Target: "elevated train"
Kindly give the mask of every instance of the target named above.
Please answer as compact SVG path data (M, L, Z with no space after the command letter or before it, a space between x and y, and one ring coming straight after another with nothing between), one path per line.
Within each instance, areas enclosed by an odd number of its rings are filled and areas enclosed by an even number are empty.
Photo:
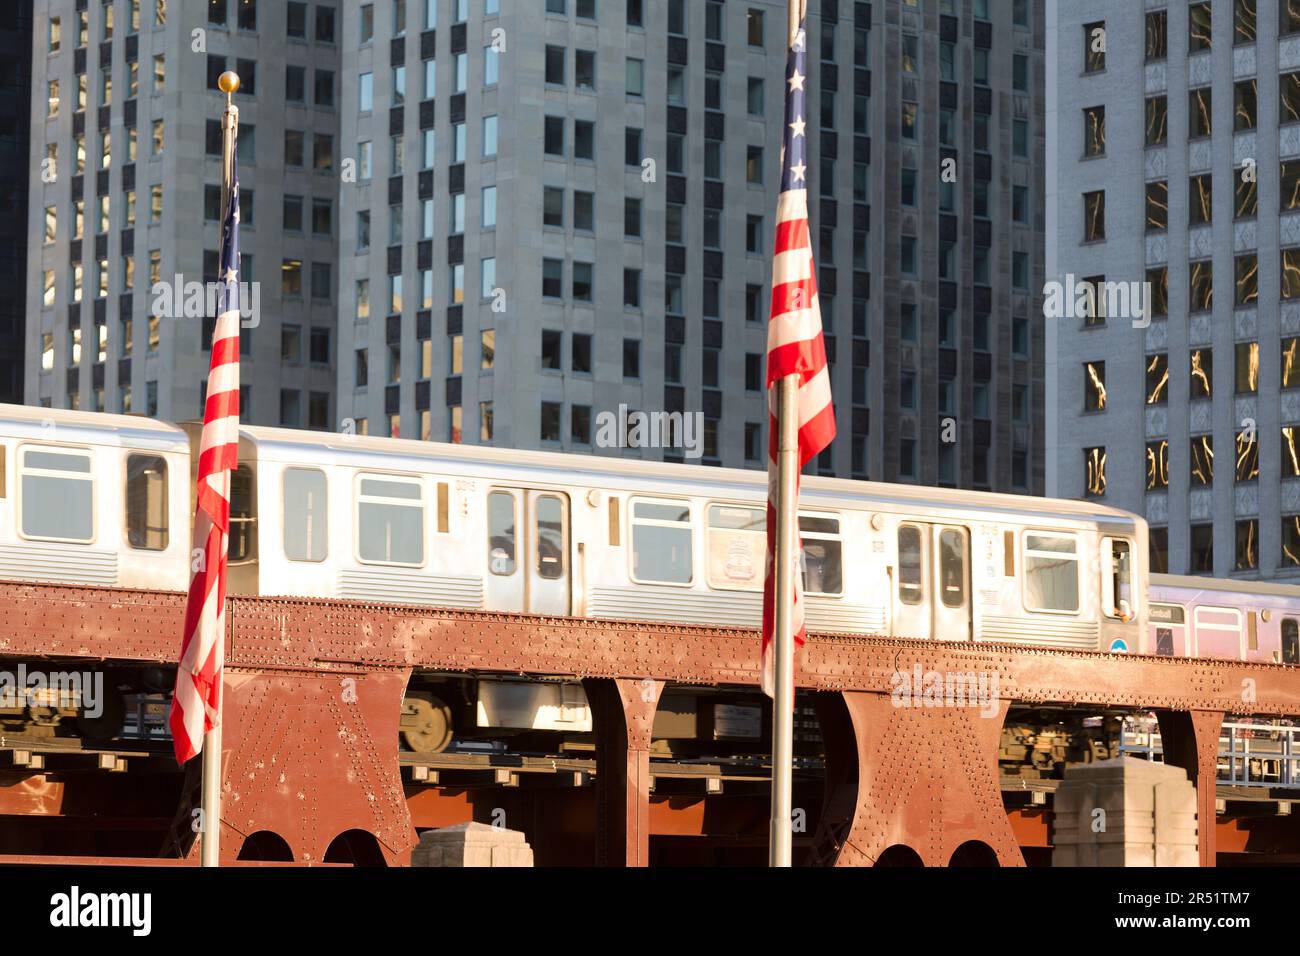
M245 426L232 491L230 591L234 594L336 598L540 614L757 628L761 612L766 477L762 472ZM1228 652L1229 644L1164 640L1177 591L1152 591L1147 568L1147 528L1143 518L1097 503L811 477L804 479L800 515L808 628L813 632L1026 644L1103 652ZM185 591L188 585L196 426L181 427L140 417L0 405L0 579ZM591 731L591 714L581 687L570 675L526 682L499 675L418 674L408 692L403 727L408 747L437 752L457 737L504 731ZM762 697L706 707L709 691L702 689L664 701L665 734L753 737ZM1209 628L1218 618L1193 608L1192 625Z

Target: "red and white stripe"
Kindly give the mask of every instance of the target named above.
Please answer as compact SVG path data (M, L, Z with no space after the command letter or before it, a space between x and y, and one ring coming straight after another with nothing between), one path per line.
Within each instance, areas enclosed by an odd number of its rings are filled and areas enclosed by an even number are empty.
M240 314L237 297L234 309L219 315L213 336L209 380L198 462L196 512L194 521L191 582L186 609L183 642L169 721L177 761L183 763L201 752L204 734L218 725L220 718L225 626L226 574L228 552L231 474L236 467L239 436L239 358Z
M769 392L769 491L767 507L767 566L764 590L762 646L762 687L769 696L775 696L774 669L775 605L773 589L776 531L777 455L779 434L777 382L789 375L798 375L799 470L831 443L836 431L809 229L806 188L784 190L778 205L771 314L769 327L767 385ZM805 637L801 577L796 573L792 625L796 645L802 645ZM788 557L798 563L799 552ZM796 503L799 482L796 476Z

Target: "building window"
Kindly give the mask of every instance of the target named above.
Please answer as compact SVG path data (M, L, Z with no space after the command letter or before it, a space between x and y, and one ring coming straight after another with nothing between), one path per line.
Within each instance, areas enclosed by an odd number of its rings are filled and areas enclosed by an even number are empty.
M1208 260L1201 260L1190 264L1190 291L1189 312L1211 312L1213 305L1213 287L1212 262ZM1297 289L1300 290L1300 283L1298 283Z
M1084 109L1084 132L1085 146L1084 153L1085 157L1101 156L1105 154L1106 143L1105 122L1105 106L1095 106Z
M1145 57L1147 61L1164 60L1167 55L1167 10L1149 11L1146 16L1146 32Z
M572 299L576 302L592 302L594 295L593 287L594 279L594 268L591 263L573 262Z
M1163 527L1151 527L1148 533L1148 561L1150 573L1168 573L1169 569L1168 556L1168 529Z
M1100 241L1105 239L1105 191L1083 193L1085 223L1084 228L1084 242Z
M1237 482L1248 482L1257 480L1259 476L1259 448L1257 432L1253 428L1249 430L1238 432L1235 439L1236 447L1236 456L1235 477Z
M1211 2L1191 4L1188 10L1188 52L1193 53L1210 50L1212 45L1211 14Z
M1190 443L1190 477L1192 486L1208 486L1213 484L1213 437L1209 435L1192 436Z
M1234 84L1234 130L1238 131L1256 128L1257 122L1257 80L1252 78Z
M1085 395L1084 408L1085 412L1096 412L1106 410L1107 396L1105 381L1105 361L1100 361L1084 363L1085 387Z
M563 261L556 259L543 259L543 283L542 292L544 297L551 298L563 298Z
M1146 490L1151 491L1157 491L1167 488L1169 483L1168 440L1160 440L1146 443L1147 475Z
M1281 343L1281 388L1288 389L1300 387L1300 338L1291 337L1283 339Z
M1166 95L1153 96L1146 99L1146 124L1145 145L1150 146L1163 145L1167 140L1167 118L1168 108Z
M1282 440L1282 453L1281 457L1282 477L1287 478L1300 477L1300 426L1291 425L1281 428Z
M1099 72L1105 69L1106 45L1106 29L1104 20L1084 25L1084 73L1091 73Z
M1256 302L1258 297L1258 276L1257 257L1254 253L1234 258L1236 305L1241 306L1249 305Z
M1257 393L1260 388L1260 342L1237 342L1236 347L1234 376L1235 394L1241 395Z
M1195 399L1212 397L1213 355L1211 348L1193 349L1190 356L1190 398Z
M1165 231L1168 225L1168 185L1166 181L1146 183L1146 232Z
M1212 574L1214 569L1213 550L1213 524L1195 524L1190 527L1191 549L1189 568L1189 573L1196 574Z
M1234 0L1234 44L1247 44L1254 43L1257 37L1256 4L1257 0Z
M1234 218L1239 219L1256 217L1258 207L1258 195L1256 178L1237 175L1234 178L1235 185Z
M1236 546L1234 570L1240 571L1253 570L1258 567L1258 519L1237 520L1235 527Z
M1089 497L1100 497L1106 493L1106 452L1105 447L1084 448L1085 466L1085 494Z
M1212 221L1212 177L1209 173L1190 177L1189 184L1189 226L1207 224Z
M1207 137L1212 136L1212 99L1210 87L1203 87L1189 91L1188 139ZM1300 104L1300 96L1296 101ZM1295 118L1300 118L1298 114Z
M1281 296L1285 299L1300 297L1300 247L1281 250L1281 277L1282 281Z
M578 49L575 53L575 86L577 90L587 92L594 92L596 83L596 55L594 51Z
M1280 26L1279 31L1281 35L1288 35L1300 32L1300 0L1280 0L1279 4L1280 10Z

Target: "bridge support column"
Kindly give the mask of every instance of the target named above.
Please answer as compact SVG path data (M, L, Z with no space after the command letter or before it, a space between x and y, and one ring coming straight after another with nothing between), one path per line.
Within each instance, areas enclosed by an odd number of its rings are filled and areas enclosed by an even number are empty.
M1216 831L1217 761L1220 731L1226 714L1221 711L1181 711L1157 710L1157 714L1161 735L1165 763L1184 769L1196 788L1197 806L1197 834L1200 866L1212 867L1217 865Z
M916 852L926 866L946 866L961 845L974 840L987 846L1002 866L1023 866L1023 859L1004 809L997 773L998 744L1009 701L995 698L988 707L897 707L887 693L845 692L819 695L817 704L826 750L826 797L810 861L842 866L871 866L892 846L903 845Z
M592 710L597 740L596 800L597 804L596 865L638 867L648 865L650 772L649 751L656 708L665 685L664 681L592 678L582 681Z
M246 838L256 831L273 831L289 845L295 862L320 862L333 839L345 831L361 829L373 835L388 865L401 865L416 839L405 800L398 761L400 705L409 674L407 670L343 673L246 672L227 667L225 677L222 791L222 861L235 860Z

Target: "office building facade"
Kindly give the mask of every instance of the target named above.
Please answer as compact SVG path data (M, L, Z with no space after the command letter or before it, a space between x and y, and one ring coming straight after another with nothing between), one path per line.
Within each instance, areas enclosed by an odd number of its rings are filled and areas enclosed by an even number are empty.
M1300 571L1300 282L1300 16L1300 4L1286 0L1144 3L1068 1L1056 4L1048 61L1056 64L1053 156L1049 158L1049 280L1072 282L1076 307L1048 320L1053 423L1048 443L1049 487L1062 496L1090 496L1145 515L1152 528L1152 568L1171 572L1272 577Z
M342 142L355 144L357 180L341 189L339 407L362 430L405 437L692 460L688 448L620 448L630 412L699 412L703 425L698 452L703 463L763 467L767 416L763 374L786 53L785 2L594 0L421 0L351 4L343 26ZM806 32L815 67L809 71L810 211L840 438L812 469L825 474L1042 492L1042 339L1038 323L1042 260L1043 22L1030 3L932 1L859 3L812 0Z
M30 165L44 174L32 178L29 194L25 397L27 404L154 415L177 421L201 417L212 320L203 316L203 296L191 293L216 277L221 163L220 117L225 103L214 82L225 68L239 71L242 280L257 283L257 313L245 322L242 402L245 421L332 428L336 315L339 5L249 0L39 0L34 6Z

